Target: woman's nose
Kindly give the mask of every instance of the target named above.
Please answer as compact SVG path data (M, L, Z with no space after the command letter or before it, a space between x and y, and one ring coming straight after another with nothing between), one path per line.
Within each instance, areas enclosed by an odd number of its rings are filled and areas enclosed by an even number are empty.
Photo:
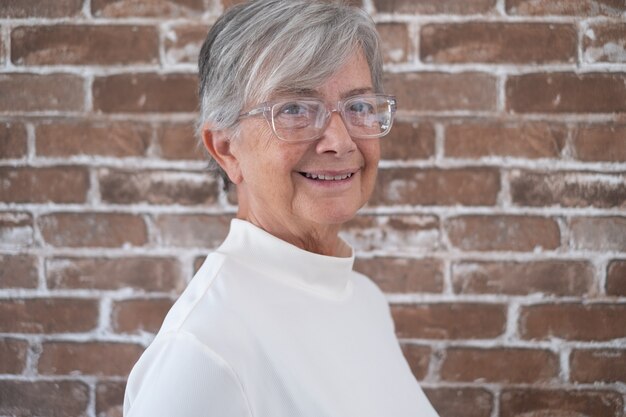
M322 137L317 142L316 149L318 153L322 153L329 152L336 153L338 157L348 154L356 150L356 144L348 131L345 123L339 112L334 111L329 115L330 119Z

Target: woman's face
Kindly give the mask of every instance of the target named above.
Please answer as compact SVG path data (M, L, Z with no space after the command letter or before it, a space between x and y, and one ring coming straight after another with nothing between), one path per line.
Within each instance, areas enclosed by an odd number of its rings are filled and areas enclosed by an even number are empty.
M379 139L355 139L350 136L339 113L334 112L322 137L315 141L303 143L287 143L276 138L266 120L262 117L242 119L240 136L232 141L230 150L238 161L241 181L236 181L240 216L269 230L276 221L292 233L296 229L340 224L352 218L358 209L364 205L373 191L380 153ZM313 93L332 106L339 100L357 94L373 92L371 76L366 60L360 52L352 56L340 70ZM331 177L352 174L349 178L337 181L308 178L321 175Z

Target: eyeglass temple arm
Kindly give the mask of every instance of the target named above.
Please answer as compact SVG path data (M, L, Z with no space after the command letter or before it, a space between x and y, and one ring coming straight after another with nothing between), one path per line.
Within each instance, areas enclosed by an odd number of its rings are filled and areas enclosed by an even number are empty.
M262 114L270 108L268 107L258 107L246 112L239 115L239 118L252 117L257 115Z

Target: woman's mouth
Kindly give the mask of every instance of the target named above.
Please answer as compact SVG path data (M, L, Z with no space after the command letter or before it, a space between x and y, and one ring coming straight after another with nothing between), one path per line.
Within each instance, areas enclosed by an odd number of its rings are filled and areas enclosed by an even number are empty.
M348 173L335 175L325 174L319 174L304 172L300 172L300 174L309 179L321 181L340 181L348 179L355 174L351 172Z

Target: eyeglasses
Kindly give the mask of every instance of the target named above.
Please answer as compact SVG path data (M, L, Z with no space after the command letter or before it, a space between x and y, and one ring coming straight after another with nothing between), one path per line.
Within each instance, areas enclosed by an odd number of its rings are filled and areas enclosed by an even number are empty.
M395 97L381 94L370 94L366 95L356 95L338 101L335 108L329 108L324 100L306 97L278 100L264 103L257 107L239 115L240 119L263 114L277 138L287 142L300 142L316 140L323 136L324 132L328 125L332 112L339 112L350 135L356 138L378 138L384 136L390 131L393 121L397 106Z

